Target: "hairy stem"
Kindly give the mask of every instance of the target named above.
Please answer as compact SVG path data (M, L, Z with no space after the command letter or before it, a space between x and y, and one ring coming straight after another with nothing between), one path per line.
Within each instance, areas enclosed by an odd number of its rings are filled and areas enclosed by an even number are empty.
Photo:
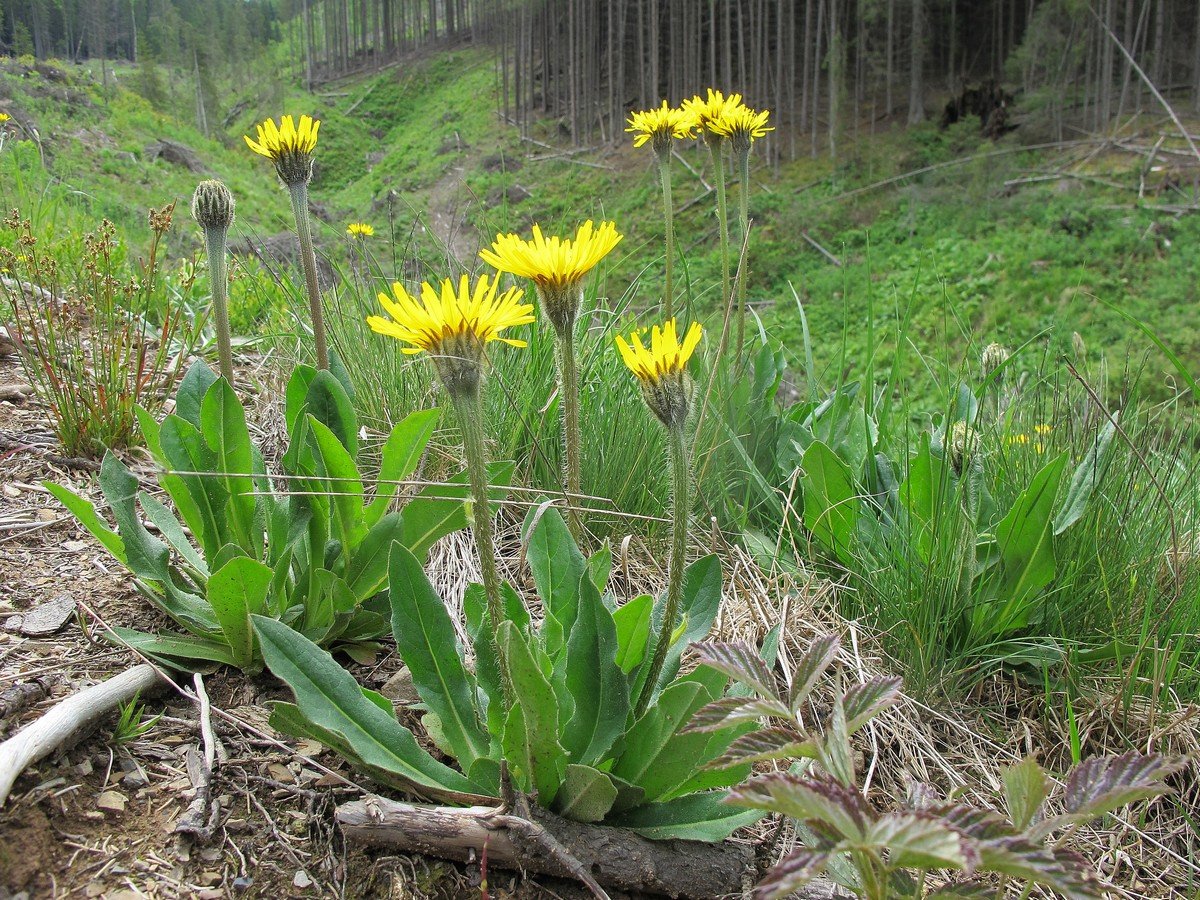
M231 339L228 308L227 249L227 228L204 228L209 263L213 311L215 321L220 373L232 386L233 378Z
M721 139L710 135L706 137L715 173L722 281L722 305L725 320L728 321L731 313L730 266L728 216L725 173L721 149ZM718 351L718 356L722 355L727 347L727 334L723 331Z
M641 715L648 706L661 672L677 622L682 595L690 513L690 457L683 424L668 429L668 450L672 479L672 540L669 562L667 595L664 613L649 670L636 706L635 717Z
M737 149L740 182L739 205L739 220L743 244L745 244L749 225L748 203L750 183L749 168L749 144L744 148ZM746 274L743 263L739 268L739 274L736 287L738 317L735 358L740 361L745 339L746 311Z
M564 447L564 476L568 525L573 536L578 543L582 537L582 525L577 506L578 498L581 493L581 477L578 369L573 328L556 329L556 358L560 381L560 401Z
M473 532L478 554L491 628L489 638L499 666L506 710L511 707L512 695L507 658L497 638L499 624L504 618L493 538L492 517L488 494L487 460L480 397L477 390L468 394L451 395L458 417L464 445L464 454L470 482L473 519Z
M663 196L665 227L665 286L664 303L665 319L670 320L675 315L673 277L674 255L673 201L670 169L670 145L666 149L658 153L658 159Z
M306 181L288 185L300 247L302 267L304 272L313 331L317 365L319 369L329 369L329 358L325 327L308 211L308 190Z

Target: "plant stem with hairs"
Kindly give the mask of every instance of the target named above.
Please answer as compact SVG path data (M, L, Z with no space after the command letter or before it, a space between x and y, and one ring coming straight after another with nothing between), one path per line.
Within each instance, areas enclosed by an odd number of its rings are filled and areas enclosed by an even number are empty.
M739 169L740 184L739 203L739 219L744 246L749 227L748 203L750 183L750 146L748 142L743 146L736 146L736 153ZM746 305L746 274L743 267L739 266L739 274L736 285L738 318L735 359L740 361L744 345L747 310Z
M672 539L668 569L668 584L664 613L649 670L636 705L635 717L640 716L648 706L665 661L677 623L682 596L691 503L690 499L691 461L683 422L667 428L668 450L672 481Z
M710 135L706 138L715 172L719 229L722 282L722 305L726 321L729 317L732 298L730 287L730 270L729 237L725 171L721 151L721 139ZM718 356L723 354L727 346L727 334L723 332L718 350Z
M512 692L507 658L497 638L499 625L504 619L494 544L491 507L489 501L487 462L480 396L477 389L473 391L452 392L451 397L459 420L464 446L464 455L470 483L474 538L476 543L491 628L489 638L499 666L506 710L512 704Z
M574 321L556 328L556 358L560 381L560 404L562 411L562 422L564 449L564 476L566 497L567 520L570 531L577 542L582 539L582 524L577 506L581 490L581 462L578 367L574 337Z
M232 386L234 377L232 363L231 334L229 321L228 304L227 229L221 228L204 228L209 264L213 309L218 350L220 373Z
M303 181L287 185L291 200L300 247L301 260L304 273L313 331L315 349L318 368L328 370L329 366L329 358L324 320L308 211L308 183Z
M665 285L664 306L665 318L669 320L675 315L673 275L674 254L673 202L670 169L670 158L671 150L669 142L666 149L657 152L663 196L665 227Z

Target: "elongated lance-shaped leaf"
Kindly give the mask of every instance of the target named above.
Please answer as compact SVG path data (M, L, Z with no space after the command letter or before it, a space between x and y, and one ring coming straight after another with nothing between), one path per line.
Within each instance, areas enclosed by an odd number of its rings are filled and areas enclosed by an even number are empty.
M895 677L875 676L866 681L851 686L843 695L842 704L845 714L848 734L853 734L883 710L899 702L902 679Z
M543 641L548 654L553 662L559 657L574 624L578 609L580 581L587 571L585 561L560 514L555 509L546 509L537 520L529 536L526 555L538 594L546 611L546 618L542 630ZM536 515L537 511L531 511L530 517Z
M367 764L408 779L430 796L453 799L464 794L474 795L480 792L465 776L437 761L418 745L412 733L398 723L395 718L366 697L351 675L328 653L281 622L257 616L253 622L266 663L273 673L291 688L300 712L316 726L342 735L355 754Z
M498 632L500 646L507 655L515 702L506 719L502 744L505 754L517 777L526 788L536 792L539 803L546 806L552 804L559 789L567 761L567 755L558 740L560 725L555 693L524 636L513 622L501 622Z
M738 765L777 759L788 759L815 756L815 743L791 728L774 726L759 729L736 738L722 755L707 765L709 769L723 769Z
M364 522L368 527L372 526L385 515L399 487L396 483L409 477L416 469L435 430L439 415L437 408L415 411L394 426L383 446L378 481L374 497L365 509Z
M787 704L793 712L798 711L800 706L815 687L821 676L835 660L840 647L840 641L837 635L831 634L816 638L809 648L796 664L788 691Z
M1096 816L1116 810L1136 800L1158 796L1169 791L1164 779L1181 768L1182 762L1154 754L1146 755L1133 750L1118 756L1095 757L1085 760L1073 769L1068 777L1064 794L1064 805L1068 814L1083 814Z
M271 569L257 560L243 556L231 560L211 575L207 583L207 599L233 652L235 663L239 668L249 669L254 657L254 636L250 615L262 613L273 573Z
M705 641L694 644L694 649L702 663L724 673L736 681L747 685L763 696L771 699L780 700L775 680L756 648L746 642L727 642Z
M397 541L391 547L389 570L389 594L392 610L392 628L399 654L412 673L414 685L423 702L440 720L449 750L464 771L469 771L475 760L488 753L489 739L481 724L475 700L475 683L465 670L457 643L454 627L444 603L427 579L421 565L409 550Z
M94 504L63 486L44 480L41 484L72 513L76 518L105 548L118 562L127 565L126 553L120 536L107 525L96 512Z
M201 425L201 409L203 401L209 390L218 377L203 360L197 359L189 367L179 385L175 399L175 414L199 429Z
M1106 472L1116 430L1118 412L1105 421L1092 446L1074 471L1064 500L1053 522L1053 532L1055 536L1062 534L1083 516Z
M306 484L306 488L323 492L328 496L332 515L332 532L346 549L356 546L366 532L363 514L363 486L354 460L335 434L315 417L309 415L306 433L313 461L316 477Z
M210 574L207 563L191 543L179 522L167 506L150 493L143 491L137 497L149 521L154 524L176 552L204 578Z
M647 650L653 607L653 597L644 593L632 599L617 609L613 614L614 622L616 626L618 646L617 663L625 674L632 672L643 660Z
M577 611L568 639L563 665L566 686L574 700L574 713L563 729L562 743L574 762L590 766L599 763L623 732L630 707L628 680L616 663L617 643L616 626L589 574L585 572L581 576L577 592Z
M723 802L726 795L724 791L711 791L706 793L690 794L663 802L641 805L626 813L608 818L611 824L629 828L644 837L654 840L680 839L713 842L722 841L739 828L752 824L763 816L758 810L739 809Z
M160 437L162 452L173 472L161 479L163 487L168 490L182 519L189 527L207 559L212 559L223 544L229 542L229 524L222 513L229 495L220 479L198 474L180 475L175 472L208 473L217 467L216 455L206 443L197 426L177 415L168 415L161 424Z
M823 873L830 858L829 852L805 847L799 847L778 861L755 887L755 900L778 900L789 896Z
M244 410L231 385L223 379L219 379L210 386L201 406L201 430L207 444L216 456L215 480L220 482L228 494L223 513L234 542L251 556L260 557L262 552L262 536L256 526L256 500L253 474L254 460Z

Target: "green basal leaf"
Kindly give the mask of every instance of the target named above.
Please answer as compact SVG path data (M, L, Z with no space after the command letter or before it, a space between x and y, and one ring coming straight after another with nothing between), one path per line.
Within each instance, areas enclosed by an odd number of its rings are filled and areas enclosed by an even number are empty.
M188 369L180 383L175 398L175 414L192 425L198 430L201 426L201 410L204 399L212 385L217 381L218 377L202 360L197 359Z
M577 614L580 581L587 571L585 561L560 514L554 509L545 509L529 534L526 555L538 593L546 612L546 619L542 627L543 644L552 661L557 659L572 628Z
M718 842L726 839L739 828L750 825L762 818L764 812L734 807L723 802L726 792L719 791L688 795L664 802L647 804L620 815L609 817L608 824L629 828L644 837L654 840L679 839Z
M505 755L518 781L524 788L535 792L539 803L550 807L558 792L568 757L558 740L560 725L556 698L552 686L536 660L526 639L512 622L502 622L497 634L508 659L515 702L506 719L502 743Z
M466 472L462 472L450 479L447 485L427 486L405 505L401 513L404 520L405 544L418 559L424 560L433 544L442 537L467 527L468 518L465 504L470 494ZM511 479L515 468L513 463L492 463L488 467L490 497L494 500L502 499L506 493L504 487Z
M41 484L73 514L76 518L105 548L116 560L124 565L128 565L124 545L119 535L110 528L96 513L94 504L63 486L44 480Z
M829 446L819 440L813 442L805 452L803 459L804 476L801 480L803 490L805 525L815 540L844 563L852 562L858 524L860 503L858 499L859 491L854 482L849 466L839 458Z
M436 408L414 412L394 426L381 451L381 464L375 496L366 509L364 519L366 525L371 526L385 515L398 489L396 482L406 479L415 471L435 430L440 414Z
M590 765L599 763L621 735L630 709L629 681L616 663L618 643L615 623L589 574L583 573L578 586L576 615L568 638L564 663L566 687L574 701L574 712L563 730L562 744L574 762Z
M586 765L571 764L566 766L561 787L555 802L555 811L565 818L581 822L600 822L609 813L618 796L618 790L612 779L606 774Z
M254 657L254 638L250 615L261 613L265 605L273 570L262 563L244 556L230 561L212 574L207 583L207 599L230 646L235 664L244 670L250 668Z
M215 455L215 467L208 471L211 480L219 482L227 494L226 503L220 511L226 522L231 541L245 549L250 556L260 557L262 553L262 536L257 528L253 454L243 408L232 387L223 379L219 379L210 386L201 406L201 432L206 443Z
M414 684L423 702L440 720L449 753L456 759L464 771L469 771L475 760L488 754L489 739L481 724L475 701L476 685L465 669L457 645L454 627L443 601L430 584L420 563L401 543L394 542L391 549L389 569L389 593L392 609L392 628L399 654L412 673Z
M617 637L617 651L616 660L623 673L627 675L640 665L647 651L654 600L649 594L643 594L632 599L616 610L613 614Z

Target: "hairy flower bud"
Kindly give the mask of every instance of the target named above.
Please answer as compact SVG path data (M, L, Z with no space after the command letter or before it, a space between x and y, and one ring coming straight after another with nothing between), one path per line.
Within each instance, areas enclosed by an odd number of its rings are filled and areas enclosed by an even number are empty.
M233 224L235 202L231 193L224 183L216 180L205 180L198 185L193 195L191 208L193 217L205 229L227 229Z
M959 421L952 424L946 437L945 446L947 456L955 472L960 475L978 450L979 442L978 432L973 429L967 422Z
M981 362L984 378L989 378L1010 358L1010 350L998 343L993 342L986 346L981 357Z

